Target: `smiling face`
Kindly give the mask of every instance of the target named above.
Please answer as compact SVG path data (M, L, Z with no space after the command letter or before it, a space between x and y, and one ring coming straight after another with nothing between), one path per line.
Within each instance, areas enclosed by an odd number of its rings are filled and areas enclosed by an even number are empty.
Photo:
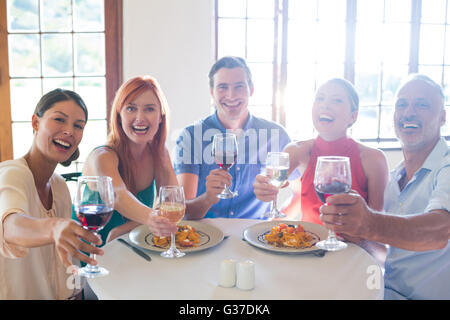
M161 107L158 98L152 90L146 90L141 94L139 95L131 101L125 103L120 112L121 125L124 132L131 141L137 144L146 144L152 141L158 131L161 120Z
M219 118L222 122L227 121L245 120L248 115L248 102L249 98L253 93L253 86L250 87L246 71L243 68L237 67L235 68L220 68L214 75L214 82L210 92L216 106Z
M319 88L316 94L312 110L312 119L315 128L323 139L327 141L333 141L346 136L347 130L356 120L358 112L351 110L351 104L347 90L337 83L327 82Z
M60 162L65 162L74 153L82 139L84 128L86 123L85 119L86 115L79 105L72 100L61 101L56 103L50 108L40 117L35 114L32 118L32 124L35 135L35 144L42 154L51 161Z
M419 80L412 80L404 85L398 92L395 101L395 105L394 122L396 134L402 144L403 149L407 151L422 150L427 147L436 143L440 136L440 128L445 122L445 111L443 107L443 100L437 89L423 81Z

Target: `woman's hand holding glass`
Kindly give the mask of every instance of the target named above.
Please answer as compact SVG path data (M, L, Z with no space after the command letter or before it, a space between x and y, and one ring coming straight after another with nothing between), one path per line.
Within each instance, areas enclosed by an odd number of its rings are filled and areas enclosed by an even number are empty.
M61 261L66 268L74 264L73 263L70 258L74 257L83 262L93 265L97 264L96 260L82 253L82 252L103 255L103 250L82 241L81 239L99 245L102 243L101 238L97 235L85 229L73 220L59 218L53 220L52 236L55 246L56 251Z

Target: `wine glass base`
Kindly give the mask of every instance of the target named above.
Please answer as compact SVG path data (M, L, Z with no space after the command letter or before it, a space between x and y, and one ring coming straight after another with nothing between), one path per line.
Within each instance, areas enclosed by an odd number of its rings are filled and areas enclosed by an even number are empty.
M77 275L81 277L90 278L94 278L101 277L109 275L109 271L106 269L102 267L89 267L88 266L78 269L78 271Z
M223 192L217 195L218 198L223 199L230 199L235 197L239 194L237 192L233 192L229 191L231 192Z
M341 241L335 240L330 241L329 239L318 242L314 245L320 249L328 251L338 251L347 248L347 244Z
M182 252L178 250L175 251L170 251L162 252L160 255L165 258L180 258L186 255Z

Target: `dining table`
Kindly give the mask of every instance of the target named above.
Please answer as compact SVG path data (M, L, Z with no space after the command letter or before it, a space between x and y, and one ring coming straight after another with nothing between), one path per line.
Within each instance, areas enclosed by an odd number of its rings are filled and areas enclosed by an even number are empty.
M373 257L360 247L352 243L348 243L348 247L342 251L327 252L323 255L286 253L257 247L244 239L244 232L249 228L263 222L262 220L217 218L197 220L197 222L215 227L221 231L224 235L217 244L204 250L188 253L182 258L169 259L161 257L159 252L146 249L141 249L151 257L151 261L147 261L116 239L103 246L104 255L97 257L98 264L110 270L108 276L88 279L89 285L99 300L115 300L129 299L138 300L296 300L333 300L337 299L354 300L362 300L383 299L384 285L381 267ZM242 290L237 287L222 287L219 283L220 262L231 259L237 262L252 261L254 266L254 288L250 290ZM132 244L129 233L119 237Z

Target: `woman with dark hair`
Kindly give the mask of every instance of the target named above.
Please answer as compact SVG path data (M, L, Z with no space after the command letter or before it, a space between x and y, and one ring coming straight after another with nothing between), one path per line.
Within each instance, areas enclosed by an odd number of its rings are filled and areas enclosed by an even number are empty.
M301 195L297 194L297 201L300 196L302 218L300 220L321 224L319 208L323 204L316 194L313 183L316 162L318 156L345 156L350 158L352 179L352 189L357 191L366 201L369 206L376 210L383 210L384 198L384 190L388 181L388 166L384 153L377 149L371 148L360 143L347 136L347 131L357 119L359 106L359 100L357 92L349 81L339 78L334 78L321 85L316 93L312 111L312 120L318 135L315 139L294 142L288 145L284 151L290 154L290 164L289 175L296 169L301 173ZM257 198L263 201L272 201L276 196L279 190L269 184L269 179L263 175L258 175L254 184L254 188Z
M72 258L96 265L96 261L80 252L103 254L101 250L80 240L80 239L99 244L101 239L85 229L71 219L71 200L68 188L63 178L54 172L58 163L69 165L71 161L78 157L78 148L88 116L86 106L79 95L69 90L56 89L48 93L41 98L32 117L32 125L34 133L33 143L28 153L23 158L0 162L0 299L67 299L75 292L67 287L67 269L72 266Z
M171 231L176 233L176 226L170 223L168 219L155 215L152 209L157 189L161 186L168 185L178 185L168 151L165 146L167 131L168 103L156 79L149 76L138 76L130 79L121 86L117 92L111 109L110 126L110 133L107 139L106 145L95 148L88 157L83 169L84 175L106 175L112 177L115 194L115 210L109 223L99 233L105 243L141 224L147 225L152 232L158 235L169 236Z

